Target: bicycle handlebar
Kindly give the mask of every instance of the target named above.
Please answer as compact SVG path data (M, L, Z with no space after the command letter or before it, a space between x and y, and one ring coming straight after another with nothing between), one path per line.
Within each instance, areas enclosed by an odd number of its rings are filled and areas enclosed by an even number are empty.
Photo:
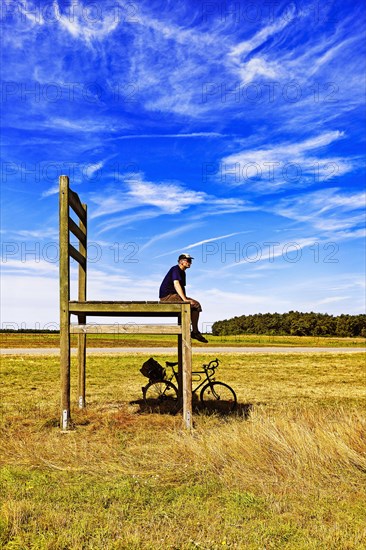
M219 359L217 358L213 360L212 360L207 364L203 364L202 366L204 370L210 370L215 371L216 367L217 369L219 365ZM171 367L175 373L174 368L177 364L178 366L178 362L173 362L165 361L166 367Z
M215 360L211 360L208 364L209 365L203 365L204 368L215 370L219 365L219 361L217 357Z

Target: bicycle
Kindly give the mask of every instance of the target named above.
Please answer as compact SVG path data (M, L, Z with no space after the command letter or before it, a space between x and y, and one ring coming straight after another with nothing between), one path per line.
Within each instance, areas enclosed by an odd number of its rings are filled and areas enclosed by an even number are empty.
M200 396L200 400L205 409L217 411L223 413L233 412L236 408L237 404L237 398L234 390L227 384L223 382L215 380L215 372L219 365L219 361L217 358L202 366L202 370L198 371L192 371L192 379L197 378L193 381L199 382L197 386L191 389L194 395L201 387ZM172 382L173 378L178 384L178 371L174 369L179 363L166 361L165 365L173 371L169 378L165 375L167 370L163 369L164 373L160 380L150 379L147 385L141 388L145 404L153 410L157 410L161 412L177 412L181 406L179 396L178 387Z

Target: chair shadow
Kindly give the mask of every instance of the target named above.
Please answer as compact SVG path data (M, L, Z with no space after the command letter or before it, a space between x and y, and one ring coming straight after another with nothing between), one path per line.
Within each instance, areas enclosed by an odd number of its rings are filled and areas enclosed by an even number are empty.
M249 418L253 407L253 403L237 403L235 409L230 411L231 405L220 402L212 402L209 406L206 404L194 399L192 405L193 413L205 416L236 417L245 419L245 420ZM139 407L135 414L160 414L177 415L182 412L182 408L175 403L167 401L163 403L147 403L142 399L130 401L130 405L138 405Z
M223 405L219 403L213 402L208 407L205 403L199 402L196 403L193 403L193 412L200 415L209 416L213 415L223 417L236 417L245 419L248 419L253 408L253 403L237 403L233 410L229 410L230 406L224 403Z

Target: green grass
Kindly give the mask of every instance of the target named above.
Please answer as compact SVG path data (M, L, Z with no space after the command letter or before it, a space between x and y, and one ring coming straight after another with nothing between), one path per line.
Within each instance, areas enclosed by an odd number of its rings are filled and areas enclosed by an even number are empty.
M316 337L296 336L239 335L231 336L213 336L207 335L210 346L244 346L256 346L260 347L267 346L285 346L290 347L294 346L317 347L366 347L366 338ZM112 334L89 334L88 339L88 347L170 347L176 345L176 336L166 335L128 334L124 335ZM24 348L59 347L59 335L46 333L0 333L0 342L3 348ZM77 346L77 336L73 335L71 341L73 346ZM196 347L204 347L204 345L193 340L192 344Z
M354 355L341 354L273 355L224 355L216 377L235 387L240 405L238 414L226 416L195 414L195 428L191 434L183 429L181 416L149 414L136 401L141 397L141 387L146 381L138 371L146 355L88 357L87 410L72 409L75 430L64 433L57 427L59 412L59 368L57 358L11 356L2 358L2 386L0 443L1 485L0 547L6 549L88 550L95 549L217 549L226 548L271 549L366 549L365 479L366 467L364 368L366 357L362 353ZM72 400L76 402L76 365L73 359L72 378ZM208 357L194 356L194 367Z

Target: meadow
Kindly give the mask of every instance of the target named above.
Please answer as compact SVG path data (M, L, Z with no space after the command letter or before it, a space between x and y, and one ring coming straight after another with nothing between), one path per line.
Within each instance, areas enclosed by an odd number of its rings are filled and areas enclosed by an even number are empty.
M181 415L151 414L140 403L141 387L147 381L138 371L147 355L104 356L93 355L88 358L87 389L87 408L83 411L73 408L74 429L64 433L59 428L59 366L57 357L13 355L2 358L1 433L0 437L1 493L0 547L6 549L76 550L163 549L179 550L208 549L303 549L357 550L366 548L365 479L366 475L365 386L365 354L303 354L222 355L216 378L233 385L240 404L236 413L226 417L201 410L194 415L194 431L183 430ZM72 399L76 402L76 367L73 359ZM194 367L209 358L202 355L194 355Z
M215 336L207 334L209 346L223 346L246 347L250 346L263 347L267 346L306 347L366 347L366 339L362 338L314 336L290 336L268 335L249 335L245 334L239 335ZM88 347L170 347L176 345L176 337L168 335L150 335L149 334L88 334ZM3 332L0 336L0 343L2 348L28 348L51 347L59 347L59 333L39 333ZM72 346L77 347L77 335L71 335ZM204 348L203 344L193 340L192 346Z

